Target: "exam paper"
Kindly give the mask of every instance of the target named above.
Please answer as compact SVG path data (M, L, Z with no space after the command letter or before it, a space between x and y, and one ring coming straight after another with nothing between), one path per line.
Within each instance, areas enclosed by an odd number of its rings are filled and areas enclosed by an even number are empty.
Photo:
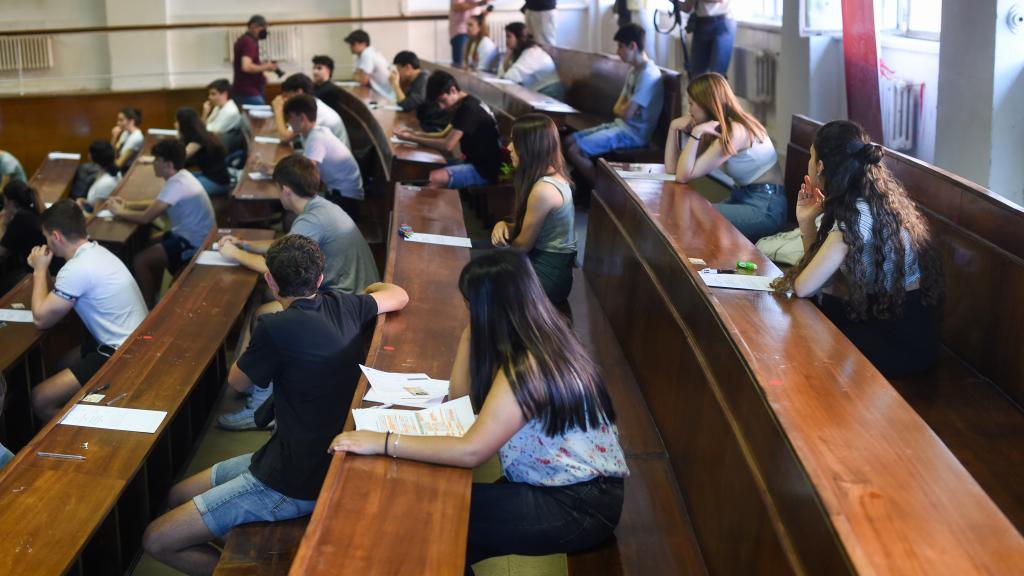
M393 111L402 111L402 107L397 105L391 104L381 104L376 107L379 109Z
M335 82L335 84L342 87L356 87L360 86L360 82L353 80L340 80Z
M237 261L224 257L219 252L211 250L204 250L196 259L196 265L223 266L240 266Z
M97 213L96 217L104 219L114 219L114 214L110 210L104 209Z
M246 110L272 110L271 106L268 104L242 104L242 108Z
M359 365L369 382L371 387L363 399L369 401L419 408L423 408L440 404L449 391L449 381L432 379L422 373L394 373L386 372Z
M434 407L416 411L387 409L353 409L352 411L357 430L367 430L379 432L391 431L399 434L429 436L449 436L462 437L475 420L469 396L464 396L456 400L450 401Z
M390 142L394 144L398 144L412 146L417 146L417 143L402 139L396 136L392 135L390 138Z
M280 144L281 140L275 137L261 136L255 136L254 141L258 143L275 144Z
M52 160L66 159L69 160L80 160L81 154L76 153L56 152L50 152L47 157Z
M624 179L644 179L664 181L674 181L675 175L662 172L660 173L650 172L634 171L618 170L617 168L616 173Z
M61 421L60 425L65 425L137 432L154 433L158 428L168 412L113 407L76 404Z
M472 248L471 239L464 237L458 237L434 234L418 233L414 233L407 238L408 241L414 242L434 244L461 247Z
M258 172L248 172L249 178L254 181L261 181L270 180L271 177L262 173L257 171Z
M0 321L5 322L28 323L33 323L33 315L31 310L8 309L4 308L0 310Z
M483 80L491 84L500 85L512 85L516 84L516 82L508 79L495 77L484 77Z
M167 129L153 128L148 129L148 134L152 135L173 136L177 136L178 134L177 130Z
M274 116L273 111L269 109L257 109L249 110L249 115L255 118L270 118Z
M741 274L702 274L700 276L708 287L737 289L759 291L773 291L769 284L776 278L765 276L757 276Z

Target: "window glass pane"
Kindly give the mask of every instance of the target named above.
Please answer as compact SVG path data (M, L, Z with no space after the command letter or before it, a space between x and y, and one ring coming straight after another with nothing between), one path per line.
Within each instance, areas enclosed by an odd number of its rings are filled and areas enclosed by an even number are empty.
M883 0L881 9L880 20L880 26L882 30L896 30L898 27L898 17L900 0Z
M781 9L776 7L782 0L733 0L730 6L731 12L736 20L747 21L779 20L781 16Z
M840 0L803 0L805 7L805 12L804 33L817 33L825 31L842 31L842 12Z
M938 34L941 29L942 0L907 0L911 2L909 6L908 32L921 32L934 34Z

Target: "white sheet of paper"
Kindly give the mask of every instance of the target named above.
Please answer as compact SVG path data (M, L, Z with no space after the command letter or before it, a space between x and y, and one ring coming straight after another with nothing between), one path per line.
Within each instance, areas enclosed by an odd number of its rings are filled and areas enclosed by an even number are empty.
M469 396L465 396L431 408L416 411L385 409L356 409L352 411L357 430L370 430L380 432L392 431L400 434L432 436L463 436L475 420Z
M96 217L104 219L114 219L114 214L110 210L106 209L97 212Z
M335 84L342 87L356 87L360 86L360 82L353 80L340 80L335 82Z
M245 110L250 110L248 111L257 110L273 110L269 104L243 104L242 107Z
M33 315L31 310L18 310L14 309L0 308L0 321L6 322L27 323L33 323Z
M273 144L280 144L281 140L275 137L261 136L255 136L254 141L258 143Z
M449 382L444 380L435 380L422 373L396 373L386 372L359 365L370 384L371 388L363 398L368 401L421 408L440 404L449 391Z
M495 77L484 77L483 80L491 84L500 85L512 85L516 84L516 82L508 79Z
M644 172L634 171L616 170L617 174L624 179L643 179L665 181L674 181L675 177L675 174Z
M391 104L380 104L378 107L379 109L393 111L402 111L402 107L397 105Z
M451 246L470 248L472 247L470 238L434 234L418 233L414 232L407 240L413 242L426 243Z
M77 153L56 152L52 152L48 154L48 158L52 160L66 159L69 160L81 160L81 154Z
M94 403L98 403L104 399L106 395L99 393L95 393L86 396L82 398L83 403L84 402Z
M239 266L238 262L224 257L219 252L211 250L205 250L199 254L196 260L196 265L225 266Z
M392 135L390 138L390 142L394 144L398 144L412 146L417 146L417 143L402 139L396 136Z
M168 413L164 411L158 411L113 407L76 404L61 421L60 425L66 425L126 431L152 433L156 431Z
M148 128L148 134L152 135L173 136L178 136L177 130L156 128Z
M249 115L255 118L259 118L264 119L273 117L273 111L269 109L255 109L249 111Z
M770 284L774 279L774 277L739 274L700 274L706 285L710 287L748 290L759 291L772 291Z
M248 172L248 175L251 180L257 181L261 181L270 180L271 177L260 172Z

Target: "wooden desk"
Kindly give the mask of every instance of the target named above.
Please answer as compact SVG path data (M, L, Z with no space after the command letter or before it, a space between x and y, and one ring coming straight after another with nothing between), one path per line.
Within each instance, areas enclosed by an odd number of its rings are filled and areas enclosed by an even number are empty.
M635 180L623 181L603 161L590 217L584 271L621 343L670 455L709 573L897 573L936 574L1012 573L1024 564L1024 539L937 437L878 372L809 301L764 293L708 289L686 257L701 257L712 267L731 267L738 258L759 262L761 275L778 271L699 194L680 184Z
M252 128L251 133L252 138L248 143L248 156L243 171L231 196L231 219L233 224L267 221L282 210L279 189L271 179L254 180L250 177L250 173L260 172L261 168L269 167L271 171L278 161L293 152L292 145L285 143L255 142L255 137L260 136L277 138L278 134L274 125L274 118L259 118L252 116L251 111L245 110L245 114Z
M377 456L340 455L335 455L290 574L308 576L322 574L461 574L464 567L472 471ZM469 249L403 242L393 234L390 239L385 280L403 286L410 295L410 304L401 312L389 314L378 321L366 363L376 369L395 371L422 371L436 378L448 378L462 329L468 324L468 314L457 287L458 272L469 261ZM466 236L458 193L454 190L418 189L399 186L397 190L391 230L405 223L420 232ZM352 407L359 407L368 384L361 378ZM355 427L350 416L345 429Z
M0 546L0 574L121 574L129 567L138 553L144 528L159 511L174 477L182 469L221 388L227 367L222 344L242 311L259 275L243 268L198 266L192 262L138 329L59 415L50 423L0 473L0 528L6 536ZM128 393L120 407L160 410L169 412L155 435L56 425L57 421L93 387L108 383L107 398ZM53 460L36 457L36 451L85 454L86 461ZM271 231L223 230L247 239L270 239Z
M45 205L50 205L67 197L70 191L70 187L79 163L79 160L63 159L51 159L47 157L41 164L29 182L32 187L38 191L41 199Z

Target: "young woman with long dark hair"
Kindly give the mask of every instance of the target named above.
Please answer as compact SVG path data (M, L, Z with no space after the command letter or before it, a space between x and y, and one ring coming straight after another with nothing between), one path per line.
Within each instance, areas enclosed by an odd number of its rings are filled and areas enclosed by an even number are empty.
M487 24L487 15L493 9L489 5L484 12L472 15L467 23L467 28L469 36L469 41L466 46L466 53L462 63L466 69L493 72L498 68L498 55L495 43L489 36L489 32Z
M846 121L832 121L817 130L806 175L798 197L797 216L806 255L774 285L780 291L792 290L798 297L815 297L820 308L867 358L887 377L898 377L930 368L937 356L938 328L935 313L944 291L941 267L926 221L903 187L881 163L883 152L856 123ZM819 229L814 226L817 215L823 215Z
M230 177L225 162L227 151L220 139L214 134L208 131L204 123L194 108L182 107L176 111L176 125L181 140L186 146L186 168L197 168L195 175L209 195L222 195L230 192Z
M492 244L497 247L507 247L527 253L544 290L553 303L560 304L567 300L572 284L572 272L576 255L576 244L572 184L561 149L558 130L553 121L544 114L528 114L517 119L512 128L511 156L514 167L515 209L513 223L499 221L492 230Z
M505 27L507 53L500 66L499 75L503 78L514 81L530 89L559 100L564 100L565 93L553 59L534 39L523 22L512 22Z
M786 200L782 184L782 173L777 161L777 154L764 126L743 109L725 78L718 73L708 73L693 79L687 87L690 113L670 123L665 154L665 170L676 175L676 181L685 183L707 175L719 168L735 182L729 199L714 205L739 231L752 241L779 232L785 221Z
M619 442L611 400L591 359L566 321L542 293L541 287L526 258L512 250L495 250L473 260L462 271L458 284L470 310L470 325L463 334L455 357L450 384L450 398L469 395L480 416L462 438L410 436L361 431L343 433L334 439L330 450L391 456L460 467L476 468L498 453L505 479L492 484L474 484L472 489L467 552L467 574L472 564L489 557L511 554L540 555L577 552L597 545L609 537L617 525L623 504L623 478L629 474Z
M25 261L34 247L47 244L41 230L41 215L45 207L37 191L22 180L11 180L3 189L2 197L3 201L0 213L0 296L32 270Z

